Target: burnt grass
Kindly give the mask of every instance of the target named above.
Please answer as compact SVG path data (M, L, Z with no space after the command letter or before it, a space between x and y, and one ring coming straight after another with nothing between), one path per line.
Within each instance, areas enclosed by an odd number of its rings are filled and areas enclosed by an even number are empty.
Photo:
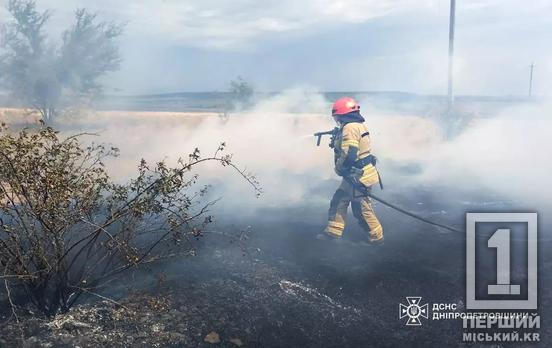
M461 320L430 320L422 319L423 326L406 328L403 319L399 321L399 303L405 303L405 296L422 296L425 303L454 303L463 311L465 295L465 235L443 231L400 215L378 203L376 209L384 225L386 241L382 247L372 247L361 243L366 237L350 215L345 240L341 243L315 240L315 235L323 229L326 206L298 206L254 211L237 218L221 212L212 232L208 232L195 242L196 256L172 260L135 271L102 294L118 303L92 297L71 310L52 319L42 318L23 308L18 311L19 323L13 318L0 328L0 347L53 347L197 347L208 346L237 347L334 347L461 346L463 332ZM467 211L481 210L496 211L507 209L510 205L494 195L471 192L444 206L442 192L419 188L415 194L389 193L386 197L422 215L463 228L463 214ZM550 346L552 332L550 324L550 260L546 253L546 244L540 244L539 311L541 315L541 346ZM5 302L2 313L4 323L11 315Z

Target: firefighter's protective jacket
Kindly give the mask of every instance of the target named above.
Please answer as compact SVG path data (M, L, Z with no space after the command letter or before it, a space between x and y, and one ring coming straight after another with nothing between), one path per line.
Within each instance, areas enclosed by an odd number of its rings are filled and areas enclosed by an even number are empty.
M334 195L330 203L328 223L325 231L335 237L341 237L345 227L345 219L349 205L351 203L353 213L363 229L369 232L370 240L374 241L383 240L383 229L374 211L368 196L361 193L371 191L371 186L379 182L379 175L375 167L375 157L371 154L371 150L369 134L363 118L357 111L338 117L343 125L335 140L334 147L336 173L344 178ZM352 172L360 172L360 177L356 177L367 189L360 191L354 186L350 176Z
M375 166L375 158L371 153L370 137L368 129L364 122L364 118L358 113L350 113L340 120L344 123L336 138L334 150L335 172L342 177L347 175L351 170L354 167L363 171L359 181L367 187L371 186L379 182L379 176Z

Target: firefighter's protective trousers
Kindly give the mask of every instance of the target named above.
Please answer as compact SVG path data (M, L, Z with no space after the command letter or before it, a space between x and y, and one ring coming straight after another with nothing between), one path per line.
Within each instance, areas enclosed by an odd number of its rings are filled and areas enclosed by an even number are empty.
M371 186L379 182L379 175L373 163L365 160L371 157L371 148L368 130L364 123L358 122L352 122L344 125L336 138L334 150L335 156L335 170L338 175L346 177L353 167L360 173L357 184L353 185L350 180L343 179L341 184L335 193L330 203L328 224L325 231L336 237L341 237L345 227L345 219L349 205L351 202L353 214L363 229L369 233L370 240L375 241L383 238L383 229L373 209L370 199L361 191L370 192ZM362 190L355 189L356 185L363 185Z

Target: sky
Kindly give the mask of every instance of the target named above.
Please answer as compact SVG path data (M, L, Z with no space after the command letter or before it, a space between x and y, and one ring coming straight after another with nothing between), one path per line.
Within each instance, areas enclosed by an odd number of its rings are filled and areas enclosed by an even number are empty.
M84 7L97 12L102 19L126 23L125 32L121 40L122 70L105 77L106 93L137 94L227 90L230 81L240 75L260 91L274 91L300 87L320 91L400 91L424 94L446 94L447 78L449 0L201 0L136 0L132 1L82 0L37 0L38 8L54 10L47 28L52 39L58 39L64 29L70 26L75 9ZM535 62L534 93L541 95L552 95L552 0L458 0L456 18L455 92L464 95L527 95L529 80L529 66ZM3 22L8 17L3 7L0 13Z

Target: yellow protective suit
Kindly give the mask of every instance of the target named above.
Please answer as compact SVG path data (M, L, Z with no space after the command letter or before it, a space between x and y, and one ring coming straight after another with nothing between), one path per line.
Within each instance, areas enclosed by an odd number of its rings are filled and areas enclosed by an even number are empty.
M335 140L334 146L335 162L335 170L337 174L343 177L347 175L351 167L362 164L362 174L359 178L360 183L366 187L368 193L373 185L379 183L379 175L373 163L367 163L371 157L371 149L369 133L365 124L360 122L352 122L344 124ZM330 204L328 224L324 231L335 237L341 237L345 227L345 219L349 204L352 203L353 214L364 230L368 232L371 241L380 241L383 237L383 229L373 209L370 199L352 185L350 181L343 179L341 184L335 193Z

